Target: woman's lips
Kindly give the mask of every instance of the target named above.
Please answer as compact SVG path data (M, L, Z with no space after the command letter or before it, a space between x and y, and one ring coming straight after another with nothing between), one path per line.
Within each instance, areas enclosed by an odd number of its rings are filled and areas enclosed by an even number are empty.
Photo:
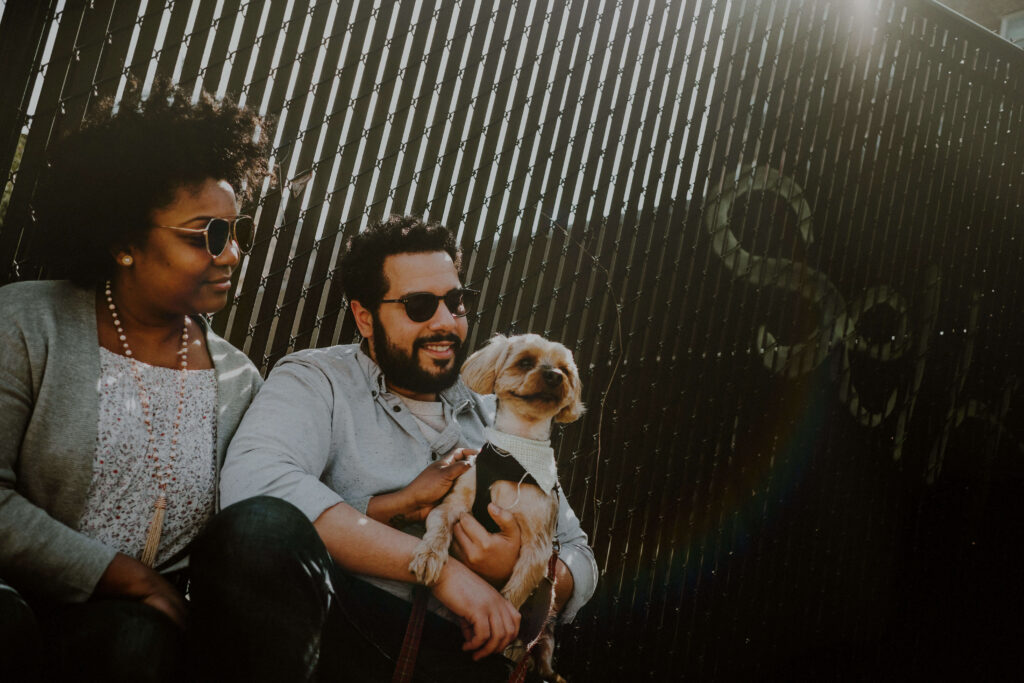
M225 278L223 279L213 280L206 283L215 290L221 292L225 292L229 290L231 286L231 278Z

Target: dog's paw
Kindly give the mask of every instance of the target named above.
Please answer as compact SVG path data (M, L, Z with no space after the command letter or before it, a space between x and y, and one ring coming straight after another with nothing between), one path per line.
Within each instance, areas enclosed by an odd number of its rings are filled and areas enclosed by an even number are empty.
M409 570L414 574L418 582L427 586L431 586L437 582L440 577L448 556L446 553L441 553L429 548L417 550L409 566Z

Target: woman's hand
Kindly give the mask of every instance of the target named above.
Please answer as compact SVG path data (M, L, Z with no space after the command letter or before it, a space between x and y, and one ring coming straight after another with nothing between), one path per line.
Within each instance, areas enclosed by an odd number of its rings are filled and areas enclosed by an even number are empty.
M500 588L508 581L519 555L521 546L521 530L513 514L493 503L488 504L488 512L500 528L497 533L491 534L470 514L464 513L454 526L451 554L476 573L493 585Z
M463 448L454 450L447 456L430 464L411 482L400 490L372 497L367 507L367 516L400 529L407 524L424 521L429 513L449 491L457 478L471 467L469 457L479 452L474 449Z
M162 612L178 625L184 629L186 608L183 598L175 588L157 572L138 561L119 552L111 562L101 577L94 591L96 597L112 597L138 600Z

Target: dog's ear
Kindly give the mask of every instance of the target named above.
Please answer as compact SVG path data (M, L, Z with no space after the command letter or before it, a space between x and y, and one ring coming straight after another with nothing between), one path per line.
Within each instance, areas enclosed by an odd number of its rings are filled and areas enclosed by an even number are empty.
M581 417L585 411L585 406L582 400L582 389L577 370L574 363L571 365L570 380L571 387L568 399L569 403L554 416L554 421L561 423L570 423L575 421Z
M499 369L503 366L510 346L509 339L497 333L486 346L470 355L464 364L461 373L462 379L470 389L479 394L489 394L494 393L494 387L498 374Z

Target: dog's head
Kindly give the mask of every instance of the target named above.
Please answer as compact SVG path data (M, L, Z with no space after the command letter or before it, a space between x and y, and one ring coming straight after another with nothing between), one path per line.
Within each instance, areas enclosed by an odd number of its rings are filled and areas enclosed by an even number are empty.
M570 351L561 344L547 340L536 334L524 334L507 338L501 335L494 336L485 347L469 356L462 369L462 378L469 388L481 394L496 394L503 407L532 420L549 419L564 423L573 422L583 414L585 408L581 398L581 386L577 368Z

